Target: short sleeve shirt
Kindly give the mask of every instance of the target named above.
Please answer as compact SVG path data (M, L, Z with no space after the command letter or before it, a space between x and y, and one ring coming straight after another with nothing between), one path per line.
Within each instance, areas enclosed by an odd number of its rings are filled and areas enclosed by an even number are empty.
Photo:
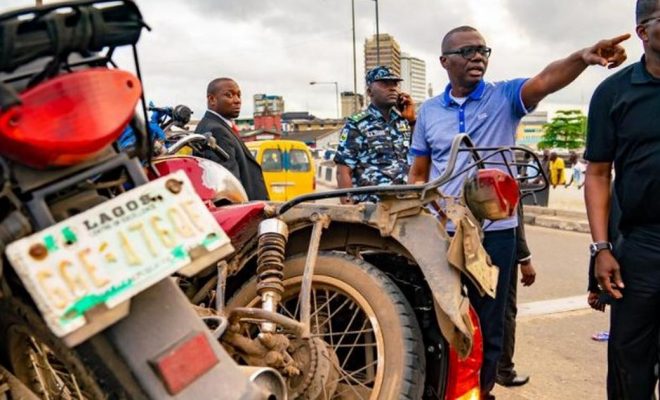
M657 226L660 231L660 81L647 73L644 57L641 61L623 69L602 82L593 94L589 109L586 150L584 158L592 162L614 162L615 170L615 189L622 213L619 227L623 233L640 226Z
M420 107L410 152L415 156L429 156L432 162L430 180L439 177L446 169L452 141L456 134L465 133L470 137L477 147L489 147L514 146L517 127L522 117L528 112L522 101L521 90L526 78L492 83L481 81L461 106L450 97L451 86L449 84L442 94L427 101ZM442 193L451 196L460 196L465 179L476 170L472 168L468 172L456 176L441 188ZM485 224L487 230L501 230L517 227L517 216L508 219ZM460 153L454 172L460 172L473 164L468 153ZM491 161L502 163L502 157L494 156ZM490 168L499 168L507 171L505 166L485 165Z
M407 159L410 141L411 129L407 120L394 108L390 109L389 121L386 121L380 111L371 104L366 110L349 118L342 130L336 154L334 160L336 164L348 166L352 171L352 182L354 187L373 186L384 186L406 183L409 167ZM376 196L356 196L357 201L377 201Z

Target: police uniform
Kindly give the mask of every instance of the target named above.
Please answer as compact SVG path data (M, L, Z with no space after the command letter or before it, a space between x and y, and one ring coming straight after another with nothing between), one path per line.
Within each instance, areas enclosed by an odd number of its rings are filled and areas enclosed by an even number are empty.
M350 117L342 130L337 151L334 160L336 164L345 165L351 169L352 185L356 187L371 186L388 186L394 184L406 184L409 167L407 159L412 131L408 122L395 107L389 109L389 120L386 120L379 109L372 104L367 109ZM367 86L378 80L402 81L399 77L393 74L387 67L379 66L369 71L365 78ZM357 201L378 201L377 197L373 195L359 195L352 198Z
M386 186L406 183L409 170L407 158L412 131L408 122L394 106L390 110L389 121L386 121L381 112L372 104L365 110L350 117L342 130L337 151L334 160L336 164L345 165L351 169L353 187L372 186ZM355 201L377 201L377 197L372 195L353 196Z

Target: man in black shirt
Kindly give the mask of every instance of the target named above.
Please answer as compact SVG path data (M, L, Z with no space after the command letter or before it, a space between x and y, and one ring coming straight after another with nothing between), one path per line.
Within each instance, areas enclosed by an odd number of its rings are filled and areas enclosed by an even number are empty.
M587 170L585 196L593 241L591 251L595 258L595 275L600 286L613 297L608 354L608 399L651 399L658 380L654 373L654 366L658 361L658 341L660 323L660 0L638 0L636 12L636 32L644 47L644 55L641 60L610 77L599 86L592 98L589 113L586 159L590 161ZM614 250L608 239L608 218L610 203L611 163L616 169L615 192L620 205L621 217L618 227L621 235Z

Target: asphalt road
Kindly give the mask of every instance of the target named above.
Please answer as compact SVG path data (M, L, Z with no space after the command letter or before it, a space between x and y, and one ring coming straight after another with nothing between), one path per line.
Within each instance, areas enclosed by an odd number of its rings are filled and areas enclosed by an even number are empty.
M536 283L530 287L521 287L518 291L519 303L532 302L574 296L586 293L588 264L589 259L588 246L591 240L588 234L551 229L534 226L526 226L527 241L532 253L532 261L537 273Z

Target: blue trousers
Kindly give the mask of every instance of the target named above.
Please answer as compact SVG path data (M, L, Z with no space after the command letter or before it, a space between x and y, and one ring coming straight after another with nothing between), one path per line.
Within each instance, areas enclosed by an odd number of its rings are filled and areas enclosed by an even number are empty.
M496 296L495 300L488 296L481 297L478 291L470 281L465 279L470 301L479 317L484 340L484 356L483 365L481 370L480 383L482 393L486 394L491 392L495 384L497 365L503 350L505 312L510 284L510 278L515 259L516 240L515 229L508 229L497 231L486 231L483 243L485 249L490 256L493 264L499 267L499 275Z

